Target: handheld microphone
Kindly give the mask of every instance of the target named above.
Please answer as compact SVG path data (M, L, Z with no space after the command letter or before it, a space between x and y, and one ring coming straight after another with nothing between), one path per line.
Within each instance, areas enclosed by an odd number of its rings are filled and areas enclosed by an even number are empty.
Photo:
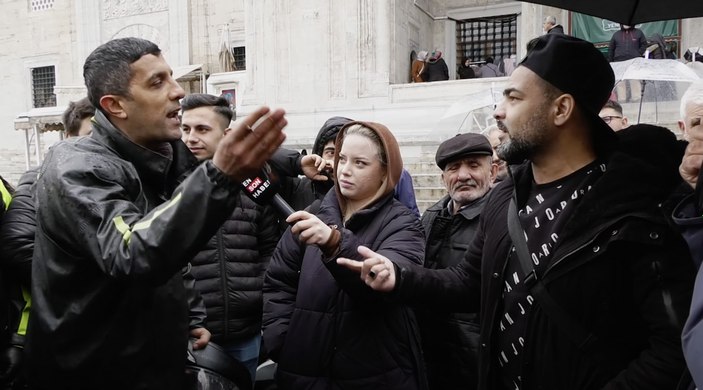
M257 176L245 179L241 184L246 195L259 205L264 205L272 204L280 214L286 218L296 211L276 192L277 187L272 181L269 176L271 169L267 162Z

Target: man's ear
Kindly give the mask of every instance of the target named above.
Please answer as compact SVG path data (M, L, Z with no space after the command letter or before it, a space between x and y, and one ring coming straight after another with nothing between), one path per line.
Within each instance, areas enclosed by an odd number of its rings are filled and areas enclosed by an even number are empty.
M560 126L567 122L571 117L575 110L575 100L572 95L568 94L563 94L554 100L553 104L554 122L555 126Z
M682 133L682 138L687 141L689 141L688 136L686 129L685 122L682 120L678 120L677 122L678 126Z
M123 107L121 97L114 95L104 95L99 102L102 110L112 116L122 119L127 119L127 114Z
M499 169L499 165L497 163L493 162L491 162L490 177L490 182L491 184L495 183Z
M624 128L627 127L628 127L629 123L628 118L625 116L623 116L622 119L622 123Z
M226 135L231 129L231 127L228 127L224 129L224 135Z

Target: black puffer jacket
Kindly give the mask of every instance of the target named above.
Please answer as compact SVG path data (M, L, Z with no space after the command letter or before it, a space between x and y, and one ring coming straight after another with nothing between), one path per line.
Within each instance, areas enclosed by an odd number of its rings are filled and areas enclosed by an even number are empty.
M578 205L560 237L562 244L555 249L550 266L541 278L552 298L577 321L610 347L611 357L619 364L608 367L575 345L568 334L562 331L542 309L536 299L528 324L523 362L523 389L674 389L684 367L680 337L682 325L687 316L695 273L685 244L679 234L671 228L659 206L673 188L660 184L668 180L648 163L617 152L606 158L607 170ZM497 389L495 346L495 334L499 318L505 266L512 244L507 231L507 208L513 193L513 179L507 179L493 190L481 217L479 230L464 261L458 267L430 272L421 268L400 267L398 294L408 300L424 304L471 310L480 306L482 346L479 389ZM529 188L531 177L529 165L523 164L513 171L518 189L518 206L524 202L525 188Z
M287 230L274 253L264 284L264 346L278 364L278 382L281 389L399 389L410 390L423 388L424 376L417 325L410 309L386 299L366 286L357 274L337 265L335 259L339 257L358 259L357 246L363 244L403 265L421 264L424 251L424 240L420 223L412 213L389 194L367 209L357 212L344 226L335 192L331 191L323 200L317 215L325 223L339 226L342 234L339 253L332 258L325 258L317 246L304 246Z
M42 167L37 184L37 230L32 268L32 307L27 344L28 376L35 388L66 389L173 389L182 386L189 325L188 297L180 271L205 244L234 208L234 200L241 189L208 161L200 165L180 140L169 143L171 158L133 144L98 111L91 136L60 142L52 147Z
M278 241L276 218L271 208L258 205L244 195L240 195L233 214L226 220L204 248L193 259L191 272L196 280L195 287L204 300L207 311L207 328L212 333L213 341L221 345L250 338L261 332L263 275L269 263L271 255Z

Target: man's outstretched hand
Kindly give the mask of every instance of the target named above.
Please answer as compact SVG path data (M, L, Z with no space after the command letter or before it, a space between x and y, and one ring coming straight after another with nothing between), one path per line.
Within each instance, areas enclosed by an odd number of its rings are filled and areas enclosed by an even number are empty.
M395 287L396 282L395 265L387 258L379 254L364 246L359 246L357 249L359 254L364 257L364 261L358 261L346 258L338 258L337 263L351 270L359 273L362 280L374 290L384 292L391 292Z
M249 177L256 176L260 171L264 164L285 139L285 134L281 131L287 124L284 111L280 109L272 111L267 107L260 107L242 120L235 123L231 130L226 134L219 144L212 159L212 163L225 174L235 181L240 182Z

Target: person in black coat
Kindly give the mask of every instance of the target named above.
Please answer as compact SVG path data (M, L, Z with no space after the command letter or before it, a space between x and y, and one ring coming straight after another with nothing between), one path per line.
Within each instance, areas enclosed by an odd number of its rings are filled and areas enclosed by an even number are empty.
M449 78L448 68L446 63L442 57L442 51L437 50L432 53L430 57L427 61L425 65L425 69L423 70L422 77L427 82L448 80Z
M548 34L564 34L564 30L562 25L557 24L556 16L549 15L545 17L543 24L543 31Z
M191 273L195 280L194 287L203 298L207 314L207 328L212 334L212 341L222 347L228 354L247 368L253 382L258 364L261 339L262 292L263 276L279 237L276 217L271 207L258 205L241 192L236 198L236 205L233 212L204 247L191 260ZM200 162L211 159L219 143L230 128L233 112L225 98L206 94L190 94L181 101L182 113L182 139Z
M284 234L275 251L265 277L263 331L264 345L272 359L278 363L277 382L280 389L427 389L417 327L412 310L404 305L388 300L364 284L357 275L337 265L337 256L357 257L357 250L372 250L382 253L402 265L421 265L424 251L423 233L419 222L412 212L392 197L402 169L402 161L396 140L385 126L369 122L350 122L338 133L334 161L334 189L308 211L297 211L286 220L294 225Z
M494 115L500 128L507 129L511 138L500 149L501 156L511 164L511 177L494 188L479 222L479 229L463 263L445 270L432 270L396 264L379 254L366 253L364 263L341 259L337 261L359 272L367 284L380 291L394 291L394 299L421 305L471 309L480 308L481 330L480 389L668 389L675 388L685 368L679 337L690 305L694 272L687 246L660 206L674 189L669 170L663 170L633 154L631 148L620 148L614 132L596 115L609 95L615 78L609 65L593 44L567 35L541 35L508 81L505 101L498 106ZM384 277L369 278L369 271ZM571 78L574 71L585 77Z

